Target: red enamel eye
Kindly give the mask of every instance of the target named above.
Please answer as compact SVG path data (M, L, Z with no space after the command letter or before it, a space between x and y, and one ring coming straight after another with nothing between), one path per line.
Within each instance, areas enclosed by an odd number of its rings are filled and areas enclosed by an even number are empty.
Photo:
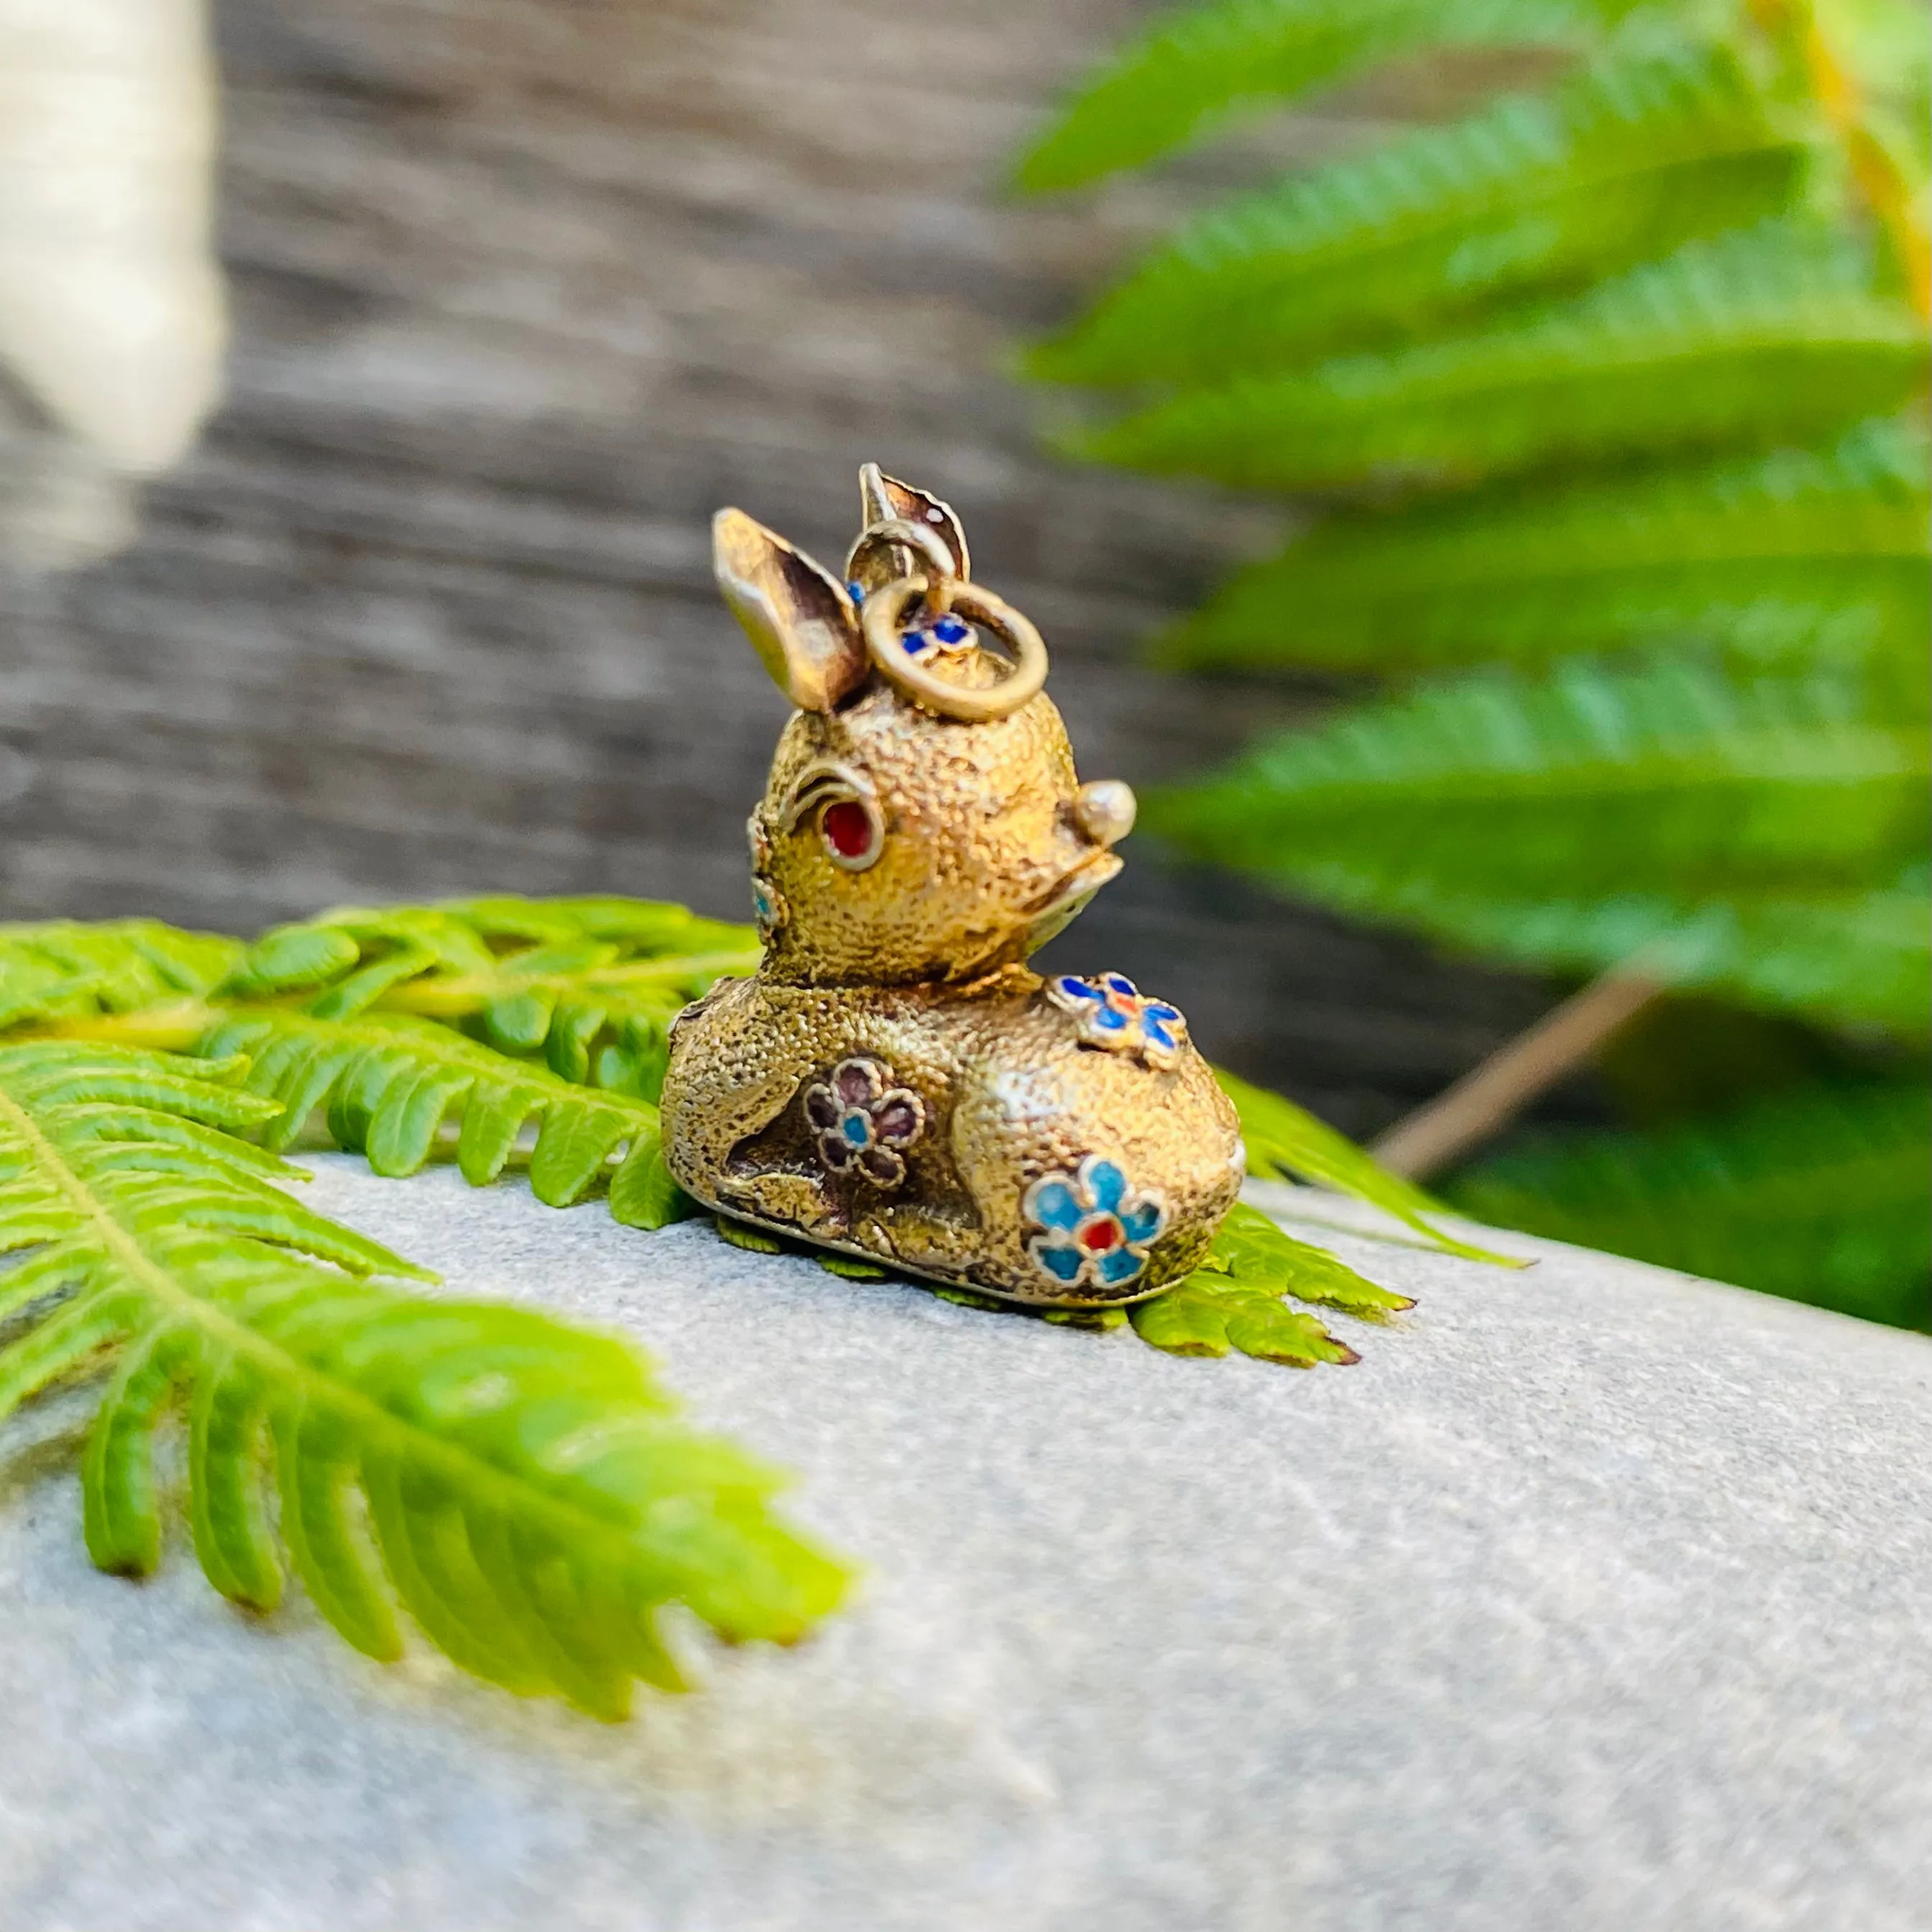
M850 862L865 858L872 849L874 836L872 820L863 806L854 800L837 800L825 806L820 819L820 832L830 852L837 858Z

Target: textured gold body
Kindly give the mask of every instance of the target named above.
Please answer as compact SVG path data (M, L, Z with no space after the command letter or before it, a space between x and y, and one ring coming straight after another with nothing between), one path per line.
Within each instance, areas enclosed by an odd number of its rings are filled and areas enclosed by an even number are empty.
M674 1178L706 1204L772 1228L992 1294L1051 1306L1134 1300L1158 1290L1196 1267L1240 1186L1233 1111L1199 1054L1190 1048L1166 1072L1078 1046L1032 973L1016 967L968 987L795 986L755 977L724 982L678 1022L664 1096L664 1141ZM1020 1204L1029 1184L1099 1152L1116 1160L1137 1181L1164 1190L1170 1219L1144 1272L1123 1295L1055 1294L1028 1257ZM875 1056L926 1102L931 1126L908 1152L905 1183L890 1194L823 1172L796 1100L802 1086L854 1053Z
M1196 1266L1240 1183L1238 1130L1232 1106L1190 1043L1153 1054L1096 1038L1022 962L1120 869L1109 846L1131 821L1131 796L1120 785L1079 787L1063 721L1048 698L1018 693L1005 716L979 716L1001 682L1000 661L977 646L930 652L921 690L976 694L957 716L938 715L867 658L845 587L735 512L720 515L720 576L780 682L823 698L786 725L750 833L766 955L756 976L722 982L675 1022L662 1103L664 1156L674 1178L699 1201L730 1215L932 1278L1027 1303L1076 1306L1142 1299ZM1160 1221L1131 1280L1057 1281L1034 1252L1042 1229L1028 1214L1040 1183L1086 1172L1098 1160L1117 1168L1147 1225ZM867 510L942 523L964 578L964 542L945 506L868 472ZM854 1094L872 1096L878 1131L860 1121L872 1169L848 1164L835 1125L841 1071ZM843 803L862 849L843 852L825 831L826 806ZM874 579L893 614L916 602L918 580L884 577ZM843 622L857 640L848 659L826 646ZM998 599L976 592L968 609L1005 614ZM1094 1240L1126 1238L1113 1223Z

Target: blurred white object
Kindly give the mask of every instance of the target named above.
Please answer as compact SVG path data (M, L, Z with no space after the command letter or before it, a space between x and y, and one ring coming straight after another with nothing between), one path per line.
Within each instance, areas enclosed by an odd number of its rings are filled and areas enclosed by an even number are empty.
M212 245L215 91L203 0L0 0L0 550L12 562L44 567L100 553L130 533L134 486L182 456L218 395L226 330L222 286Z

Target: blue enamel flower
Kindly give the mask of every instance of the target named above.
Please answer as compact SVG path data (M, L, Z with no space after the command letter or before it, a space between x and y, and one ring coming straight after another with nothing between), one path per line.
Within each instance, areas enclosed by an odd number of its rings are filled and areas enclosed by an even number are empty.
M1158 1190L1132 1190L1118 1164L1100 1156L1088 1156L1074 1173L1058 1172L1043 1176L1029 1187L1022 1204L1025 1221L1040 1230L1027 1240L1028 1253L1042 1271L1060 1288L1108 1294L1124 1292L1140 1276L1146 1267L1148 1248L1163 1232L1167 1218L1165 1202Z
M938 653L954 653L977 642L974 627L949 611L901 632L900 644L907 653L921 658Z
M1170 1066L1186 1038L1186 1022L1178 1009L1167 1002L1144 997L1124 975L1109 972L1090 978L1065 974L1048 982L1048 998L1076 1018L1082 1043L1109 1050L1136 1053L1154 1066Z

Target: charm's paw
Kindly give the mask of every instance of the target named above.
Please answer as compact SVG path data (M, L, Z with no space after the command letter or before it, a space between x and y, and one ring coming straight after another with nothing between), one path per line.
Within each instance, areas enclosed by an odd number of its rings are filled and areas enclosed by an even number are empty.
M1413 1303L1370 1282L1332 1256L1286 1234L1268 1216L1245 1204L1236 1204L1217 1233L1205 1264L1169 1291L1130 1310L1135 1331L1149 1345L1172 1354L1220 1358L1235 1349L1251 1357L1306 1369L1324 1361L1346 1366L1360 1360L1355 1352L1329 1334L1317 1317L1286 1306L1282 1295L1340 1310L1360 1319L1378 1322Z

